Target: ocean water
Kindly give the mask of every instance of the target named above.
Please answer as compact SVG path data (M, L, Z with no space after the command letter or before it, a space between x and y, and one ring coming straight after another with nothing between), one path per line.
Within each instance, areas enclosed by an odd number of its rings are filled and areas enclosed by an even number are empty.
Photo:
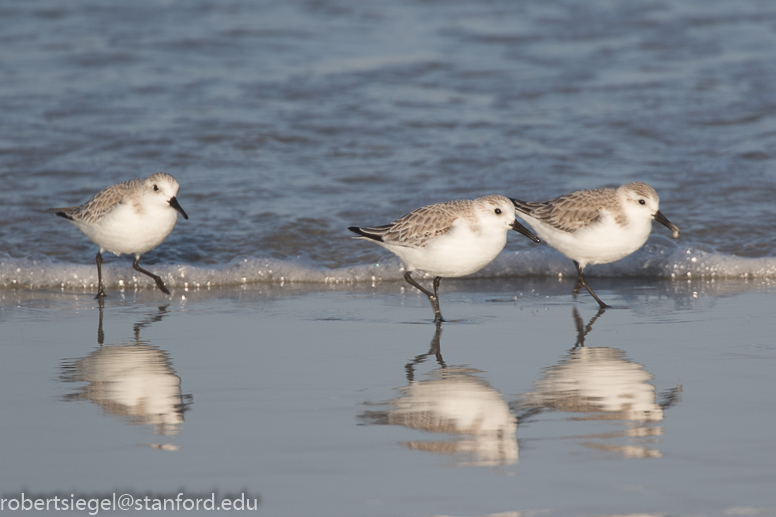
M776 213L773 202L776 192L776 4L761 1L657 0L394 1L344 0L102 2L33 0L1 4L0 8L0 288L96 290L95 246L74 227L46 209L81 203L107 185L165 170L180 181L179 201L191 218L180 221L166 242L142 259L173 288L201 288L268 282L306 282L350 285L400 278L400 263L382 248L351 239L346 226L384 224L424 204L496 193L529 200L549 198L572 190L643 181L657 188L663 213L683 231L677 242L658 224L646 248L616 264L588 268L590 276L684 279L746 278L765 284L776 278ZM505 251L480 277L552 277L573 272L570 261L513 233ZM110 257L105 267L110 288L153 289L151 279L134 277L129 258Z

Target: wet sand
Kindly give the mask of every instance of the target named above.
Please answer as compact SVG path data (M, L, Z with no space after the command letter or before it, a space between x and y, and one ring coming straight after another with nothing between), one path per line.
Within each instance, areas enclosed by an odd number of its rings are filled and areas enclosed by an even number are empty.
M155 291L110 292L101 312L91 293L0 290L0 323L2 330L0 456L3 493L110 493L115 490L160 494L246 491L261 497L261 515L367 516L426 515L604 515L645 513L683 515L776 515L774 447L773 373L776 362L772 297L776 288L758 281L674 282L590 278L602 299L621 308L600 312L589 295L571 300L571 280L471 280L442 283L441 308L448 321L437 333L427 299L398 283L329 288L319 284L255 285L229 290L174 291L170 298Z

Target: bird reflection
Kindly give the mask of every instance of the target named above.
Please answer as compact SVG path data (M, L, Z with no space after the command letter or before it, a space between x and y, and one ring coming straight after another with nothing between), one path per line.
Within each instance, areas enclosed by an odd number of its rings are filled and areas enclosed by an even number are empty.
M575 414L568 420L577 421L619 421L626 429L613 432L572 437L583 440L583 445L592 449L613 452L626 457L645 458L661 456L660 450L654 448L655 436L663 435L663 426L654 425L664 419L664 410L680 400L681 385L662 394L662 402L658 402L655 388L649 381L654 377L640 365L626 358L624 351L616 348L585 346L585 338L592 330L592 326L604 311L600 309L586 326L575 307L572 314L577 330L577 342L560 363L544 370L542 378L536 382L534 391L525 395L520 402L521 409L528 411L523 416L535 414L545 410L554 410ZM611 441L626 437L628 444L616 444Z
M106 413L121 417L130 425L151 425L155 434L171 437L179 433L184 420L184 413L191 405L191 395L182 395L180 386L181 381L173 369L169 355L164 351L141 339L140 333L143 328L161 320L166 314L166 306L159 307L157 312L133 325L134 342L104 345L103 316L103 306L101 300L98 328L98 348L85 357L63 361L61 379L65 382L84 382L89 383L64 397L68 401L88 400L101 406ZM178 449L174 444L149 444L149 446L164 450Z
M407 448L454 456L458 465L467 466L492 466L513 464L518 461L517 419L511 412L503 396L478 375L483 372L472 368L447 366L441 355L440 342L442 327L438 324L428 352L417 356L405 366L408 385L400 388L401 396L386 403L391 408L383 411L366 411L359 417L369 425L398 425L417 430L450 435L450 439L445 440L400 442ZM439 366L427 374L427 380L415 380L415 368L433 354Z

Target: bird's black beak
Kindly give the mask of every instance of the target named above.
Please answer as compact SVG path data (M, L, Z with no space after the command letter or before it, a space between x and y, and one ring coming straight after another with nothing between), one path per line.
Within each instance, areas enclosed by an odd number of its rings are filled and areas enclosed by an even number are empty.
M511 225L512 229L522 234L537 243L540 243L541 241L538 237L525 227L516 220Z
M188 219L188 217L186 213L183 209L178 202L176 197L174 195L169 201L170 206L173 208L178 212L185 218L183 219Z
M654 214L654 219L658 222L662 224L672 231L672 235L675 239L679 237L679 228L668 220L659 210Z

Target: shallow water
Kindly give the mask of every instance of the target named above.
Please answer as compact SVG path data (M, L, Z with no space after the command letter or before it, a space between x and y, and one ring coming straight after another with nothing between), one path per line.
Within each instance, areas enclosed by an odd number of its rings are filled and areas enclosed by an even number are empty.
M4 5L1 19L0 188L0 285L93 289L95 247L74 228L44 209L81 203L104 186L164 169L181 181L180 201L192 219L180 222L165 244L143 257L173 285L279 280L270 270L284 269L283 279L320 282L331 276L352 281L398 277L398 269L363 272L363 265L397 264L383 249L350 239L347 225L383 224L423 204L498 192L524 199L544 199L576 189L617 185L636 180L649 182L661 194L661 210L683 230L675 243L662 226L654 230L659 259L641 253L625 269L590 268L590 275L670 277L675 274L776 277L773 151L776 140L774 73L776 6L763 2L556 1L488 2L194 2L108 6L86 0L67 3L40 0ZM529 252L501 265L505 274L553 276L570 268L552 252L514 234L507 252ZM153 287L148 279L134 279L125 257L109 266L108 284ZM254 260L246 268L229 269L243 258ZM685 257L708 257L703 267Z
M5 291L0 306L3 337L0 389L4 418L0 420L3 498L18 498L21 490L38 497L59 493L109 497L114 492L174 498L176 494L247 493L259 498L261 515L381 516L410 515L484 516L489 515L775 515L772 373L776 358L772 332L772 288L755 288L737 280L718 287L691 285L685 291L665 292L665 283L621 280L599 290L608 299L620 293L630 308L598 313L596 303L571 303L566 281L555 294L513 296L521 282L458 282L442 296L443 310L452 321L435 333L426 297L396 289L310 290L269 287L193 294L172 300L152 291L107 299L102 312L89 294Z

